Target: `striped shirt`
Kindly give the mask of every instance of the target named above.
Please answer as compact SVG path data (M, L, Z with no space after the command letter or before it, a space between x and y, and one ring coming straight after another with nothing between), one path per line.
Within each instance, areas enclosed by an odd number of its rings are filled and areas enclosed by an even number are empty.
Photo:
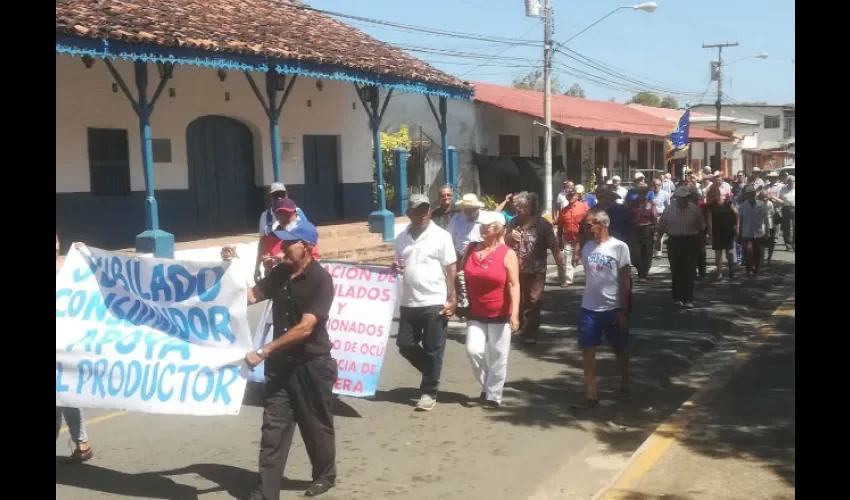
M706 226L702 212L699 206L694 203L689 203L687 207L683 209L676 203L672 203L663 213L660 220L659 231L662 233L666 233L671 236L689 236L698 234L704 231Z

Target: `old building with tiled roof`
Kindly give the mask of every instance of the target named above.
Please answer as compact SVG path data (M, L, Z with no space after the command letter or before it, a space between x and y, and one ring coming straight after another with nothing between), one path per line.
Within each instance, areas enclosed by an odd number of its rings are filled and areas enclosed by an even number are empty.
M57 226L67 242L77 239L106 247L128 246L141 233L141 246L156 251L163 243L160 229L182 238L214 234L256 231L257 217L266 204L266 187L275 181L284 181L290 195L314 223L365 219L373 210L373 128L384 107L386 92L410 93L432 100L436 110L445 107L447 99L471 99L472 86L305 4L290 0L56 0L56 129L57 145L56 188ZM146 129L152 141L144 149Z

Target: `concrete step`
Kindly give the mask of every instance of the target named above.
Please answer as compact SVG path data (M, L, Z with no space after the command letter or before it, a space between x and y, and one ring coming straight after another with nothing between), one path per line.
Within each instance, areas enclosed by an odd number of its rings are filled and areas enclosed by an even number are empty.
M340 260L356 262L371 262L376 259L383 260L389 259L391 263L394 249L393 245L383 243L379 245L358 248L340 249L334 249L326 252L320 248L321 252L321 258L328 260Z

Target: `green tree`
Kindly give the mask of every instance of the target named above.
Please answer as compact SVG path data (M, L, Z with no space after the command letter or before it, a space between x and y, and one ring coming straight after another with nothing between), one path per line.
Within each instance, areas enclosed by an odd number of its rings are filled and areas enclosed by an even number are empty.
M678 109L678 102L674 97L669 95L667 96L661 97L655 93L647 91L642 91L633 95L633 97L626 103L628 104L632 103L646 106L663 108Z
M586 97L585 92L581 86L577 83L575 83L563 94L570 97L585 99Z
M535 70L521 77L515 78L512 83L511 86L519 89L532 90L540 92L544 92L544 85L543 70ZM563 94L563 86L557 78L553 76L551 79L551 86L553 94Z
M661 102L659 107L664 108L674 109L678 109L678 104L677 100L673 97L668 95L663 98Z
M646 91L642 91L633 95L633 97L626 104L632 103L646 106L655 107L660 107L661 102L661 98L656 94L652 92Z
M388 204L394 199L394 176L395 166L393 163L392 149L397 148L405 148L409 154L411 147L411 141L407 125L401 125L398 132L394 133L387 133L381 132L381 143L383 172L383 176L386 198ZM377 173L373 160L373 202L375 207L377 207Z

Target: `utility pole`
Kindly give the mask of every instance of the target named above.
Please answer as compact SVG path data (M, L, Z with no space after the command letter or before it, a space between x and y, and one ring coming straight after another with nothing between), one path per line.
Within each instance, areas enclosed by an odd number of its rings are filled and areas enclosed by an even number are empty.
M551 75L553 48L552 43L552 17L551 0L545 0L544 9L544 197L543 214L549 214L553 207L552 170L552 141L551 110L552 88Z
M543 8L544 12L544 118L544 130L544 196L542 214L551 214L553 206L552 171L552 142L553 132L561 133L553 130L551 124L551 110L552 88L551 76L553 49L552 36L553 26L551 0L544 0ZM540 18L540 0L525 0L526 16ZM542 125L535 121L534 125Z
M740 44L737 42L724 42L726 43L708 44L703 43L702 46L705 49L718 49L718 54L716 70L717 88L717 97L715 105L716 109L716 120L715 127L718 134L721 129L722 88L722 83L723 75L722 70L723 66L722 51L724 47L734 47ZM721 153L721 144L718 140L715 144L715 152L716 164L712 166L714 170L719 170L722 164Z

